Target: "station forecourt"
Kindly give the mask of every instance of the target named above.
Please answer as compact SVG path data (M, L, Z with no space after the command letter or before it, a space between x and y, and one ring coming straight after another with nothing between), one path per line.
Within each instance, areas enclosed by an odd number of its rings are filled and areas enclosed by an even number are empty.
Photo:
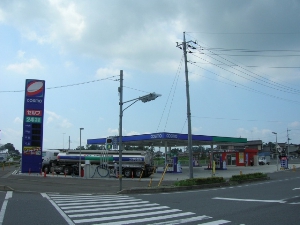
M238 150L230 149L230 146L241 144L247 144L247 138L224 137L218 136L196 135L191 135L192 141L192 146L198 146L202 145L211 146L211 157L217 158L217 168L222 168L222 162L228 162L228 159L234 159L234 161L230 161L229 165L245 166L245 164L248 164L248 158L257 155L257 151L251 151L244 149ZM173 133L165 132L159 132L157 133L144 134L138 135L126 136L122 136L122 142L124 145L139 146L149 146L164 148L165 150L165 156L167 156L167 152L170 152L172 147L179 147L188 146L188 134ZM94 144L105 145L107 137L103 138L87 139L87 144ZM212 147L215 145L229 146L227 150L217 150ZM118 136L114 137L110 137L113 139L113 144L117 145ZM165 157L166 163L167 165L167 157ZM116 145L113 149L117 149Z

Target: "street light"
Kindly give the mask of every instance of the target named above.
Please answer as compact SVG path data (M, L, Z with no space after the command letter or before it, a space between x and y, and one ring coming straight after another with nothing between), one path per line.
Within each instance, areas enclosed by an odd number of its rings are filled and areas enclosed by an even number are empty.
M64 149L64 137L65 133L63 133L63 151Z
M157 94L154 92L144 96L140 97L124 102L123 101L123 70L120 70L120 86L118 89L119 94L120 98L119 103L120 108L119 121L119 189L121 192L122 188L122 152L123 148L122 143L122 122L123 112L128 108L138 101L141 101L145 103L156 99L158 97L162 95L158 94ZM131 101L135 101L132 103L124 109L123 110L123 105L124 103L133 102Z
M80 128L80 153L79 166L79 177L81 177L81 131L85 129L84 128Z
M278 170L278 157L277 144L278 146L277 141L277 133L275 132L271 132L276 135L276 142L275 149L277 160L277 172Z

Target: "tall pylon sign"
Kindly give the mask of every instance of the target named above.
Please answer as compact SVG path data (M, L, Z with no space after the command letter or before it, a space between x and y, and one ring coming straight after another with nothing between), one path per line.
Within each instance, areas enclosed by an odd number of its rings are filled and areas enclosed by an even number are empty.
M44 108L45 86L45 81L43 80L26 79L25 86L24 112L23 125L22 150L22 165L21 169L22 173L40 172L42 167L42 157L43 135L43 130Z

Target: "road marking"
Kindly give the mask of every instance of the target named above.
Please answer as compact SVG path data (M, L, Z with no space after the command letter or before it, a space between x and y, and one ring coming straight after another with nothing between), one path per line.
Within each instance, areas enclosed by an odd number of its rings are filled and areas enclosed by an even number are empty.
M182 213L171 215L158 216L146 218L140 219L128 220L124 221L112 222L108 223L94 224L95 225L123 225L125 221L126 224L140 223L152 221L159 220L174 218L184 216L189 216L195 213L191 213L187 212L188 213ZM207 219L210 218L212 217L207 217Z
M286 203L286 201L278 200L267 200L251 199L243 199L231 198L227 198L215 197L211 199L223 200L236 201L240 201L255 202L261 202L276 203Z
M1 208L0 215L0 225L4 224L3 223L5 213L9 198L12 198L12 193L13 193L12 191L8 191L6 194L4 201Z
M291 190L295 190L300 189L300 188L295 188L293 189Z
M219 225L227 223L231 222L230 221L224 220L217 220L219 221L215 221L204 223L198 224L201 225Z
M41 193L41 194L44 198L48 198L47 199L55 208L65 220L69 225L75 225L72 221L59 207L46 193Z
M150 225L169 225L184 224L186 223L198 221L206 219L210 219L213 218L208 216L202 215L204 216L190 217L192 218L181 219L170 221L164 222L154 223Z
M98 218L84 219L74 220L75 223L80 223L97 222L105 221L109 220L124 219L135 217L143 216L147 216L161 214L175 213L174 215L176 215L176 213L181 211L182 210L176 209L170 209L172 210L157 211L153 212L141 213L136 213L125 215L114 216L110 216ZM150 218L145 218L145 222L146 221ZM195 213L189 213L190 215Z

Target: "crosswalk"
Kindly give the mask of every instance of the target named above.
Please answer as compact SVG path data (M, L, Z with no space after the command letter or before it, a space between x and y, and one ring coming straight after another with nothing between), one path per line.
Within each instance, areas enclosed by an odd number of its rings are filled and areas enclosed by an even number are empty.
M143 224L164 225L185 224L218 225L231 223L227 220L213 220L212 217L204 215L199 216L192 212L185 212L179 209L172 209L169 207L147 201L130 196L110 195L74 195L50 194L42 193L42 196L48 199L51 203L63 217L68 224L80 224L84 225L91 224L119 225L126 224Z

